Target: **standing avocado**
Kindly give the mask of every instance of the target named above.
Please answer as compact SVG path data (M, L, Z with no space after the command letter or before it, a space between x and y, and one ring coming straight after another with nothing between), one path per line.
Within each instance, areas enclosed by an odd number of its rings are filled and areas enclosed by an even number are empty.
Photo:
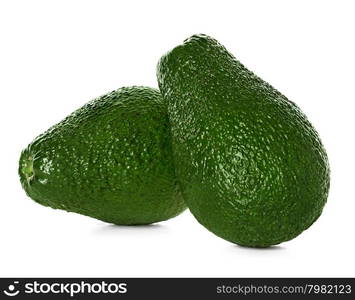
M93 100L82 107L35 139L20 155L19 172L22 185L28 196L43 205L89 216L110 223L127 225L148 224L169 219L179 214L186 208L178 188L173 163L169 123L166 108L158 90L146 87L131 87L119 89Z
M185 201L192 213L200 223L219 237L240 245L255 247L265 247L277 244L294 238L310 226L319 217L326 202L329 186L329 167L326 153L316 131L298 107L270 85L245 68L239 61L214 39L205 35L194 35L162 57L158 65L157 75L161 92L168 104L168 113L172 129L173 150L175 158L176 171Z

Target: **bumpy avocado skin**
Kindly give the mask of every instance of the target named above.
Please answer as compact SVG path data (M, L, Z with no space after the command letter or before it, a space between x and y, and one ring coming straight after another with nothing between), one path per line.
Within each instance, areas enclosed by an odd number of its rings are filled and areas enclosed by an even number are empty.
M169 219L181 213L186 208L177 183L174 169L171 145L171 138L167 110L159 91L148 87L130 87L119 89L89 102L85 105L35 139L20 155L19 172L22 185L28 196L42 205L90 216L110 223L126 225L148 224Z
M157 74L160 89L168 105L168 113L172 129L173 150L176 162L176 171L185 201L192 213L201 224L219 237L240 245L254 247L265 247L277 244L294 238L311 225L320 215L327 199L330 179L329 166L327 156L317 133L306 117L296 105L267 83L248 70L214 39L205 35L194 35L162 57L158 65Z

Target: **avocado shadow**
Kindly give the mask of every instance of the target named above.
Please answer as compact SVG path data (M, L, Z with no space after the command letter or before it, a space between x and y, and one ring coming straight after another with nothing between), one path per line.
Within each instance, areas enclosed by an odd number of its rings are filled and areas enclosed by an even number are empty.
M104 224L96 228L93 232L93 234L98 235L135 235L164 234L168 232L169 232L169 230L166 226L159 224L137 225L122 225L108 224Z
M277 252L281 251L286 250L286 248L282 246L278 245L274 245L269 247L253 247L243 246L235 244L233 244L231 248L236 249L241 251L256 252L260 253L265 252Z

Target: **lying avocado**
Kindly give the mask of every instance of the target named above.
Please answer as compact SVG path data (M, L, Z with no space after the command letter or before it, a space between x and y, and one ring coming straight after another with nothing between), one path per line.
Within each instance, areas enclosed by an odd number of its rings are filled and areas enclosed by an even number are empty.
M169 219L181 213L186 208L177 184L173 163L170 131L166 108L158 90L146 87L130 87L120 89L93 100L82 107L38 137L22 152L19 165L19 172L22 185L29 197L43 205L89 216L109 223L129 225L148 224Z

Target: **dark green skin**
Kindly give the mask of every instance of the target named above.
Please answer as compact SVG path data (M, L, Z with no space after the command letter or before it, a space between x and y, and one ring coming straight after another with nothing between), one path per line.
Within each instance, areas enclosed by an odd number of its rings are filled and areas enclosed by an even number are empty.
M22 185L29 197L43 205L89 216L107 222L122 225L148 224L169 219L181 213L186 208L178 187L173 164L170 130L166 107L158 90L146 87L131 87L120 89L93 100L82 107L35 139L21 154L19 172Z
M319 217L326 202L329 186L329 167L326 153L316 131L299 108L271 86L248 70L214 39L204 35L194 35L162 57L158 65L157 75L161 92L168 103L168 112L172 130L173 149L177 174L184 198L190 210L200 223L219 237L240 245L255 247L265 247L293 239L306 229Z

